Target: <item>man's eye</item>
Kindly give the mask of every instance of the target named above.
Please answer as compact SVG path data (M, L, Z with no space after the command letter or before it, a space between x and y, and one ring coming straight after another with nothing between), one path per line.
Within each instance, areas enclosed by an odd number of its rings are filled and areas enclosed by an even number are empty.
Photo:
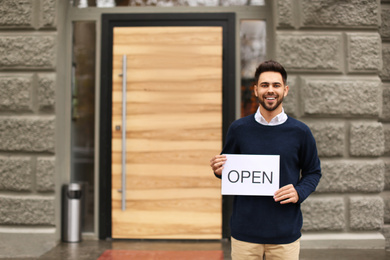
M279 84L275 84L274 87L277 88L281 87L281 85Z
M270 85L266 84L261 84L260 86L263 88L266 88Z

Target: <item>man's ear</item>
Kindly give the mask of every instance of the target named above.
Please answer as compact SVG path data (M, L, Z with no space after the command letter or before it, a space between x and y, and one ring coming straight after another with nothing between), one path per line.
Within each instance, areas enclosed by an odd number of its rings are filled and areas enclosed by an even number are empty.
M285 86L284 97L288 96L287 95L289 90L289 86L287 85Z
M257 98L258 96L257 89L257 85L254 85L254 93Z

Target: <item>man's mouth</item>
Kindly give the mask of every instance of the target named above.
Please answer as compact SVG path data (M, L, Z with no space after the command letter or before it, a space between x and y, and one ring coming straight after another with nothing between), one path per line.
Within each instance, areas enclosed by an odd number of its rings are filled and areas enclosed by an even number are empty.
M275 97L266 97L266 100L275 100L277 98Z

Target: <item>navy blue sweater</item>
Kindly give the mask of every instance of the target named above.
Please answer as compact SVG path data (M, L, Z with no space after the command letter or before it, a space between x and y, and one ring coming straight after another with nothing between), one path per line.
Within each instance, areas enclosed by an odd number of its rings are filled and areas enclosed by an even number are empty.
M300 205L315 189L321 177L320 162L317 153L316 143L310 130L305 124L289 116L285 123L275 126L264 126L255 121L254 114L234 121L228 131L222 154L247 154L280 155L280 188L289 184L293 184L299 196L299 203L282 205L270 196L235 196L230 226L232 236L236 239L248 242L266 244L284 244L293 242L301 237L302 217Z

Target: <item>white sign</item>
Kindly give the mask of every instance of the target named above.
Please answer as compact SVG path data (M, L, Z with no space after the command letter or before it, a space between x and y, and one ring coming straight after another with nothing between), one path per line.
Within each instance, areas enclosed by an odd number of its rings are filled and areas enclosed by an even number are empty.
M231 154L225 154L227 158L222 173L222 195L246 195L269 196L273 196L275 192L279 189L280 165L280 155L253 155Z

